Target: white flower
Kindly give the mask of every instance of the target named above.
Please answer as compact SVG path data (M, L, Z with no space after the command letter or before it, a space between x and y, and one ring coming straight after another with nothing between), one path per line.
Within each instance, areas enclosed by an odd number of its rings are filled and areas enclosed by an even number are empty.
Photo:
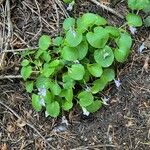
M138 51L139 53L143 53L142 52L145 48L144 41L139 48Z
M69 2L69 6L67 8L68 11L72 11L73 9L73 7L75 3L73 0L70 4Z
M120 79L116 80L114 80L116 87L119 88L121 84Z
M129 29L132 34L135 35L136 32L137 34L137 29L135 27L129 26Z
M47 111L45 111L45 117L48 117L49 115Z
M40 101L41 106L45 106L45 103L44 98L41 98Z
M83 113L83 115L89 116L90 112L87 111L86 108L82 107Z
M45 98L46 94L46 88L42 87L44 88L38 88L38 92L39 90L38 95L40 96L44 96Z
M64 124L68 126L69 125L68 121L64 115L62 118L62 122L60 123Z
M110 99L110 98L105 96L104 98L101 98L103 102L104 105L110 105L107 103Z

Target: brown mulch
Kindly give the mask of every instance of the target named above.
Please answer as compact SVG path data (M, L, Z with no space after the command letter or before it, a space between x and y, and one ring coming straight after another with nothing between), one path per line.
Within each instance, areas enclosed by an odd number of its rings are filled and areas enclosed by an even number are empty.
M150 55L150 46L142 52L144 53L138 53L138 49L142 42L147 40L149 35L149 31L147 28L141 27L133 38L134 40L133 50L128 62L125 64L117 66L118 70L117 74L122 84L118 90L113 83L103 94L110 97L109 105L103 108L96 113L87 117L83 116L81 111L77 107L69 114L64 114L69 122L69 125L64 132L57 132L53 130L61 125L61 115L58 119L46 118L44 112L37 113L32 110L30 96L25 91L22 79L6 79L0 80L0 103L0 125L0 149L5 150L36 150L53 149L52 147L47 145L37 131L46 139L46 141L56 149L65 150L73 149L76 150L84 150L88 149L93 150L110 150L116 149L123 150L133 149L140 150L150 150L150 77L149 68L144 67L146 60ZM67 15L74 16L76 17L85 12L94 12L106 18L111 25L121 26L124 22L124 20L120 19L88 1L80 0L77 3L73 12L66 12L66 5L60 5L58 0L11 0L10 6L11 20L13 29L9 43L8 49L20 49L28 47L36 47L38 39L41 34L47 34L53 37L62 34L62 22ZM6 64L4 69L0 73L2 75L18 75L20 66L20 56L13 53L8 53L5 57ZM1 21L0 28L7 34L7 24L4 29L5 11L5 1L0 8L0 23ZM114 9L123 14L127 11L125 2L115 5ZM3 104L4 104L10 109L7 109ZM17 118L16 113L21 119ZM2 47L5 47L4 42Z

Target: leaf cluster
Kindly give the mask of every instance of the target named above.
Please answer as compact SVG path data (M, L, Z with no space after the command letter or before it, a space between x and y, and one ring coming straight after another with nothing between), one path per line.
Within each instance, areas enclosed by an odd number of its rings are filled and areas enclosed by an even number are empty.
M134 27L138 27L142 26L143 22L142 23L142 18L138 15L134 13L136 10L138 10L136 11L142 10L146 13L149 14L150 12L150 0L128 0L128 6L132 11L132 13L127 14L126 18L128 25ZM144 20L144 24L147 28L148 27L150 26L150 16L148 15Z
M47 114L53 117L57 117L62 110L68 111L73 108L74 104L77 104L81 107L92 113L98 110L102 107L103 104L98 94L99 92L103 91L106 86L115 78L115 73L113 65L115 61L122 63L125 62L129 54L132 43L131 36L125 31L113 26L109 26L104 18L98 15L91 13L85 13L80 17L76 20L73 18L68 18L64 20L63 26L64 32L64 36L60 36L52 39L47 35L42 35L39 40L39 49L31 53L29 51L23 55L21 74L26 83L25 84L27 92L32 93L32 104L33 108L37 111L41 111L44 106ZM32 76L34 79L29 78Z

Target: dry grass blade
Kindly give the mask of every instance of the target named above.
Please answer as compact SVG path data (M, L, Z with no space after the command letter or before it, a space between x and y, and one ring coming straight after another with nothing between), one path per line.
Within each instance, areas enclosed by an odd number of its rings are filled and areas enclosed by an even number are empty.
M124 19L124 16L123 16L111 8L101 3L96 0L89 0L92 2L104 9L113 14L122 19Z

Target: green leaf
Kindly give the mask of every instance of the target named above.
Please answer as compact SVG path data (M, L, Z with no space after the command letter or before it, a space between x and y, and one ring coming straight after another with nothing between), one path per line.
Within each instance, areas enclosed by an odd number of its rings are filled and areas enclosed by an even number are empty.
M51 104L54 98L53 94L49 91L47 89L46 94L45 98L44 96L45 103L46 105Z
M91 93L87 91L82 91L84 92L80 92L78 96L79 102L79 103L82 107L86 107L93 103L94 98L92 94L93 93Z
M32 93L33 89L33 81L27 81L25 85L26 89L27 92Z
M30 76L32 73L32 67L30 66L25 66L21 68L21 75L25 81L26 80L30 77Z
M128 49L123 47L124 48L118 48L120 49L117 48L115 49L114 54L116 60L121 63L125 62L129 54L129 50Z
M99 110L102 106L102 102L99 100L94 100L96 101L92 101L94 102L90 105L86 107L86 108L88 112L93 113Z
M101 79L98 79L93 82L93 86L91 90L93 94L95 94L101 91L103 91L103 90L107 84L106 80L103 79L103 78L99 78Z
M145 19L144 20L144 24L146 27L150 27L150 16L149 16Z
M132 44L132 40L131 36L127 33L121 33L121 35L117 40L116 38L116 42L118 46L118 47L122 49L122 48L125 49L129 50L131 48Z
M133 10L139 10L143 9L149 4L149 0L128 0L128 7Z
M68 69L68 74L72 79L77 80L82 80L85 73L84 66L80 64L75 64L71 66L72 67Z
M46 51L44 51L43 55L42 53L42 58L48 63L51 59L51 55Z
M103 25L105 25L107 22L104 18L99 16L99 15L92 13L85 13L82 17L77 20L77 30L82 33L83 33L88 30L88 28L93 26L96 25L100 25L98 26Z
M100 77L101 76L103 71L101 66L99 64L95 63L93 64L88 64L87 67L88 71L94 76L96 77Z
M47 50L51 44L51 38L47 35L42 35L39 40L39 44L38 44L40 49L43 50Z
M37 66L37 67L41 67L42 66L42 62L38 59L37 59L33 61L33 64Z
M63 29L67 30L65 31L72 29L70 28L74 27L75 23L75 19L70 17L71 18L66 18L63 23Z
M52 81L48 78L43 76L39 76L36 80L36 87L39 88L44 88L49 89L51 82Z
M88 43L85 41L83 41L76 47L78 51L78 52L79 57L78 55L79 58L77 59L81 60L87 55L88 51Z
M73 89L71 88L67 89L62 89L60 96L62 97L66 97L64 98L68 101L72 101L73 99Z
M95 48L103 48L106 44L108 40L109 36L109 35L106 30L107 29L105 29L101 27L96 27L95 29L94 27L94 32L88 32L86 35L87 41L88 39L89 44Z
M63 0L64 2L68 4L72 2L74 0Z
M36 59L37 59L45 52L41 49L38 49L38 51L36 51L35 58Z
M60 60L56 59L57 60L53 60L53 61L49 63L49 67L56 67L60 64Z
M58 102L56 100L55 102L51 102L53 103L47 105L46 108L47 113L52 117L57 117L59 115L60 111L60 106Z
M70 30L66 33L66 40L70 47L75 47L81 43L82 39L82 34L75 31L75 30L72 29Z
M115 71L113 69L109 68L103 70L103 75L102 73L101 79L106 82L109 82L115 79Z
M62 105L63 110L68 111L73 107L73 105L72 101L69 101L65 100L65 101Z
M74 83L75 84L73 79L71 79L71 77L66 73L64 73L62 77L63 82L63 86L66 90L67 89L74 87Z
M150 13L150 0L148 4L143 10L145 13Z
M102 49L96 50L94 53L94 58L95 60L100 66L105 67L109 67L111 64L112 66L112 64L114 60L114 55L112 49L108 46L106 46Z
M56 46L60 46L63 42L63 37L57 37L53 40L53 44Z
M32 106L35 110L36 111L38 112L41 111L42 107L40 103L40 99L38 95L34 94L32 94Z
M74 61L78 59L78 52L76 48L72 48L72 47L65 46L65 48L64 46L61 52L61 56L62 56L64 60L70 61Z
M107 26L105 27L106 31L107 32L111 35L109 36L115 37L115 38L120 36L120 30L116 27L111 26Z
M126 17L127 22L129 26L135 27L139 27L142 26L142 20L140 16L135 14L129 13L128 13Z
M28 61L30 60L24 59L21 63L22 66L25 66L29 65L30 62Z
M59 95L61 92L61 88L57 82L51 82L50 87L51 92L55 95Z
M54 67L50 67L50 64L46 63L45 63L43 68L42 73L45 77L48 77L54 73L55 69Z

